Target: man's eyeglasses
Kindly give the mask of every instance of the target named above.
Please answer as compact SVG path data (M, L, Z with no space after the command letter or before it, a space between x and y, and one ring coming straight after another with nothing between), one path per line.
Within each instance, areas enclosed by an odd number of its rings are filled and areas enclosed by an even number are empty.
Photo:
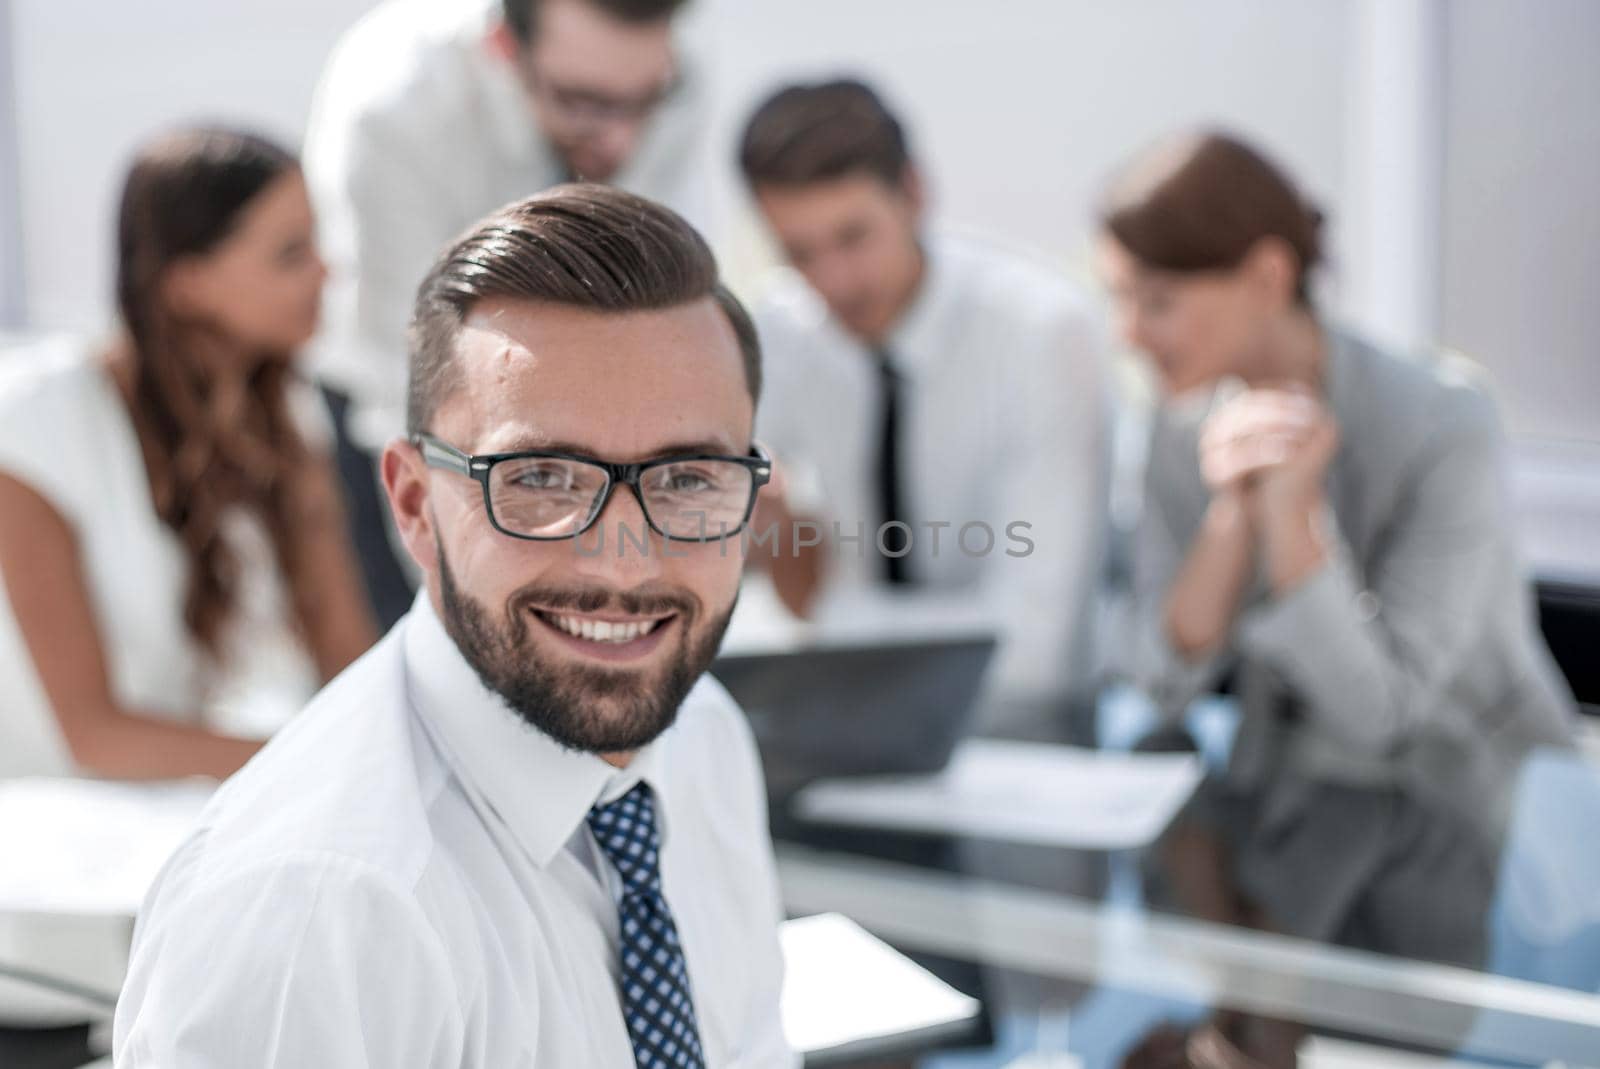
M411 438L428 465L465 475L480 482L490 522L495 529L516 538L544 541L572 539L588 530L600 516L617 484L626 485L639 502L649 528L666 538L679 541L716 541L740 532L750 518L759 488L771 479L771 459L758 445L745 457L706 455L672 456L635 464L614 464L586 456L546 451L523 451L472 456L427 433L418 433Z
M535 92L543 95L562 120L575 126L596 127L619 123L635 124L645 121L681 88L681 75L651 91L634 95L624 95L560 85L550 81L530 70L527 75L528 83Z

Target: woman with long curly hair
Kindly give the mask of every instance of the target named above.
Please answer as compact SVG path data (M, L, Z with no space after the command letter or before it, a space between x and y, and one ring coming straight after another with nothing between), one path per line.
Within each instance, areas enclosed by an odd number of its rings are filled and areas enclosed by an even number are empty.
M5 356L0 367L0 776L82 774L128 779L231 774L261 743L205 726L219 691L267 655L275 636L295 639L322 679L329 679L370 645L375 634L346 535L335 475L319 441L315 394L295 374L294 355L316 328L325 269L315 249L311 208L298 164L290 154L261 138L218 128L163 135L140 151L122 191L118 231L117 295L123 330L107 348L56 340Z

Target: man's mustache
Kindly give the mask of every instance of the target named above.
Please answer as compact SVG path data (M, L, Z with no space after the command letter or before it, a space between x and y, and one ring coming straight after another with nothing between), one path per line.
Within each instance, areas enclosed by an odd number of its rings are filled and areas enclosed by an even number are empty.
M554 586L539 584L528 584L512 593L506 603L514 618L524 609L594 613L608 610L634 616L658 616L675 613L688 617L696 616L700 604L698 598L684 590L648 586L627 590L619 590L602 586Z

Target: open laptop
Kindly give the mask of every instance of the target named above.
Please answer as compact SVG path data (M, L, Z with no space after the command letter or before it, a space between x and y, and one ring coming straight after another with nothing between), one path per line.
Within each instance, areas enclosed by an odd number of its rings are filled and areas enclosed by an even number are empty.
M943 769L966 731L997 640L990 634L884 643L810 646L791 651L731 654L718 658L710 670L740 704L750 720L764 766L769 796L779 803L813 780L855 775L932 773Z

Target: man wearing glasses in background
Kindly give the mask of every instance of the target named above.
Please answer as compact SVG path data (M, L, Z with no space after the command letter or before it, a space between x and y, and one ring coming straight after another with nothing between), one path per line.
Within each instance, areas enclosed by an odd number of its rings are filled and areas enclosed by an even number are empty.
M395 565L374 478L375 455L402 424L406 343L402 331L417 284L440 249L486 212L564 181L603 181L661 201L703 227L708 96L674 40L672 21L685 0L388 0L363 18L338 44L319 83L305 145L305 167L318 214L320 243L331 270L322 335L315 346L316 370L327 387L341 437L340 459L369 588L380 617L389 622L409 603L409 585Z
M759 767L746 723L726 692L705 676L733 608L742 566L741 535L771 468L751 439L761 360L750 319L718 281L710 250L681 216L614 188L591 185L557 188L491 215L443 255L419 291L412 327L407 435L386 447L381 472L401 536L425 583L403 621L223 787L144 903L114 1032L118 1066L705 1067L794 1065L780 1023L779 906Z

